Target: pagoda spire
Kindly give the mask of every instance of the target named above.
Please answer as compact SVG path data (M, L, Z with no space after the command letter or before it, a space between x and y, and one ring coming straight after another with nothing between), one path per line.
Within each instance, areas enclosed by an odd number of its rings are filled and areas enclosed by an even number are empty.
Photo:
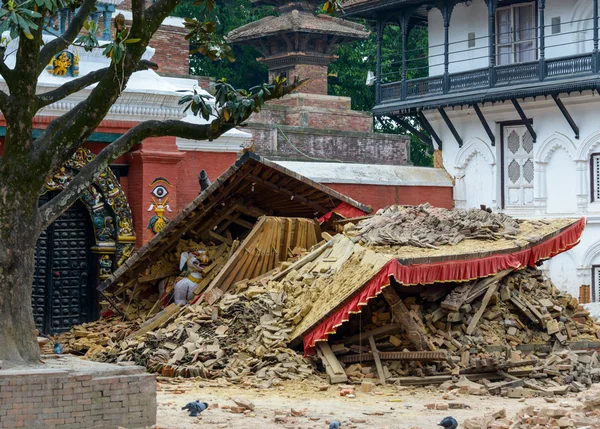
M258 60L268 66L270 82L277 76L282 75L291 80L296 76L303 78L310 78L310 82L301 88L301 92L326 95L328 65L337 59L335 53L341 44L368 38L369 32L362 25L323 14L315 15L316 10L322 0L253 0L253 3L273 5L277 8L279 16L269 16L241 27L230 32L227 37L229 43L253 46L263 55Z

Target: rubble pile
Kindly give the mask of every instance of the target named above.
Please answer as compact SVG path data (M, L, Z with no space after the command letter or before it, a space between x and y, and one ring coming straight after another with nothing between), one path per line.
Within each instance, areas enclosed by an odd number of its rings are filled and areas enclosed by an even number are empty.
M579 391L600 379L600 366L596 353L581 351L568 351L567 345L577 342L584 350L589 343L597 344L600 329L573 297L557 289L538 269L530 269L515 272L505 271L491 277L463 284L438 284L426 287L418 294L411 293L409 288L390 286L384 289L382 295L372 301L329 341L333 352L345 367L346 374L351 382L359 382L367 378L378 378L410 385L438 384L451 381L455 376L462 375L475 379L508 380L495 383L473 384L469 387L469 393L480 392L509 395L508 389L519 387L540 392L549 391L565 393L569 390ZM383 374L379 374L373 364L375 356L369 343L370 338L374 339ZM408 293L392 309L389 303L399 298L397 291ZM402 315L402 307L407 308L407 314Z
M519 231L519 221L503 214L491 213L485 210L471 209L457 209L451 210L433 207L428 204L424 204L414 207L390 206L377 212L375 216L361 221L358 225L348 224L344 230L346 234L359 236L363 242L369 245L413 246L427 248L436 248L442 245L455 245L466 239L496 240L500 238L514 238Z
M556 400L548 399L548 405L536 407L532 405L524 407L518 411L514 419L507 418L506 410L502 409L485 416L467 419L460 425L467 429L531 429L554 428L591 428L600 426L600 392L596 386L587 392L580 395L578 403L574 406L568 403L562 403L558 405L552 405Z
M248 294L246 295L224 295L218 304L210 305L206 302L181 308L173 303L154 318L139 326L137 331L131 332L132 324L125 324L129 335L105 333L113 331L114 324L106 325L96 344L91 345L89 336L83 343L80 333L84 330L77 327L61 338L68 348L75 350L85 344L90 346L85 358L103 362L132 362L145 366L149 371L166 376L197 377L210 378L225 377L232 383L244 382L252 375L268 386L277 380L301 380L313 374L313 369L299 354L286 348L287 337L291 330L289 318L284 306L285 294Z

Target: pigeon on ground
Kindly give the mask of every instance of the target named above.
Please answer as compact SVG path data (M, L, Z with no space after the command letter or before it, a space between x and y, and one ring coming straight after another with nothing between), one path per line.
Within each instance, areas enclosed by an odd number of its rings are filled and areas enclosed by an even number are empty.
M338 421L332 421L329 426L329 429L337 429L341 428L341 423Z
M193 417L197 417L199 413L200 413L208 408L208 403L204 402L196 401L195 402L191 402L186 405L187 406L182 407L182 410L187 410L190 412L189 416Z
M437 426L441 426L446 429L456 429L458 426L458 422L454 418L449 416L449 417L444 418Z
M54 344L53 350L55 354L62 354L63 350L63 348L61 344L55 341Z

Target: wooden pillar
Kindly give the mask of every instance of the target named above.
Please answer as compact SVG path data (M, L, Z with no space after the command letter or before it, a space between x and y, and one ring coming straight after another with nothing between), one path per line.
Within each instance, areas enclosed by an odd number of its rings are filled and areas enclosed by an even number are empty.
M540 55L539 60L539 79L540 81L544 80L546 75L545 52L545 10L546 0L539 0L539 51Z
M488 8L489 30L489 85L494 86L496 82L495 72L496 60L496 0L488 0Z
M408 27L408 16L405 10L402 10L400 17L401 40L402 50L402 99L405 99L407 95L407 49Z
M449 89L449 35L450 13L449 0L444 0L442 13L443 17L444 31L444 72L443 87L444 93L448 93Z
M382 50L383 36L384 22L380 19L378 19L376 24L377 36L377 53L376 76L376 102L378 105L381 101L381 97L382 63Z

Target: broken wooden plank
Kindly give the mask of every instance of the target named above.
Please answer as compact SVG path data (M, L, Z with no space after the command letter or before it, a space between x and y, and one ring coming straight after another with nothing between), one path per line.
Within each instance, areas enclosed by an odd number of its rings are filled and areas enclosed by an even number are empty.
M392 285L391 285L382 289L383 296L392 310L392 321L401 324L408 339L411 341L418 351L422 351L428 349L425 330L420 327L414 320L409 311L400 297L394 289Z
M274 276L272 280L277 281L281 279L287 275L290 271L296 270L318 258L325 250L331 247L336 240L335 239L321 245L321 246L297 261L291 265L285 270Z
M379 377L380 381L384 386L386 382L385 375L381 362L378 350L375 343L373 336L369 336L369 341L373 357L375 362Z
M496 282L490 286L485 294L480 307L476 314L473 317L467 329L466 334L471 336L475 329L481 317L485 311L491 298L498 288L499 284Z
M166 323L169 319L180 311L181 307L177 304L173 303L159 313L151 319L146 322L135 332L127 337L126 339L130 339L144 334L160 327Z
M206 293L221 283L226 277L228 275L231 268L235 267L236 264L239 263L238 259L243 255L246 250L245 244L252 242L254 238L262 232L262 228L267 218L265 217L261 217L253 229L236 251L232 255L216 277L213 280L206 290Z
M362 333L357 334L344 339L344 344L349 345L360 342L364 339L366 339L370 336L376 337L377 336L396 332L401 330L404 325L400 323L391 323L375 329Z
M343 383L347 382L348 378L343 368L327 342L322 341L316 343L316 348L318 356L320 357L332 384Z

